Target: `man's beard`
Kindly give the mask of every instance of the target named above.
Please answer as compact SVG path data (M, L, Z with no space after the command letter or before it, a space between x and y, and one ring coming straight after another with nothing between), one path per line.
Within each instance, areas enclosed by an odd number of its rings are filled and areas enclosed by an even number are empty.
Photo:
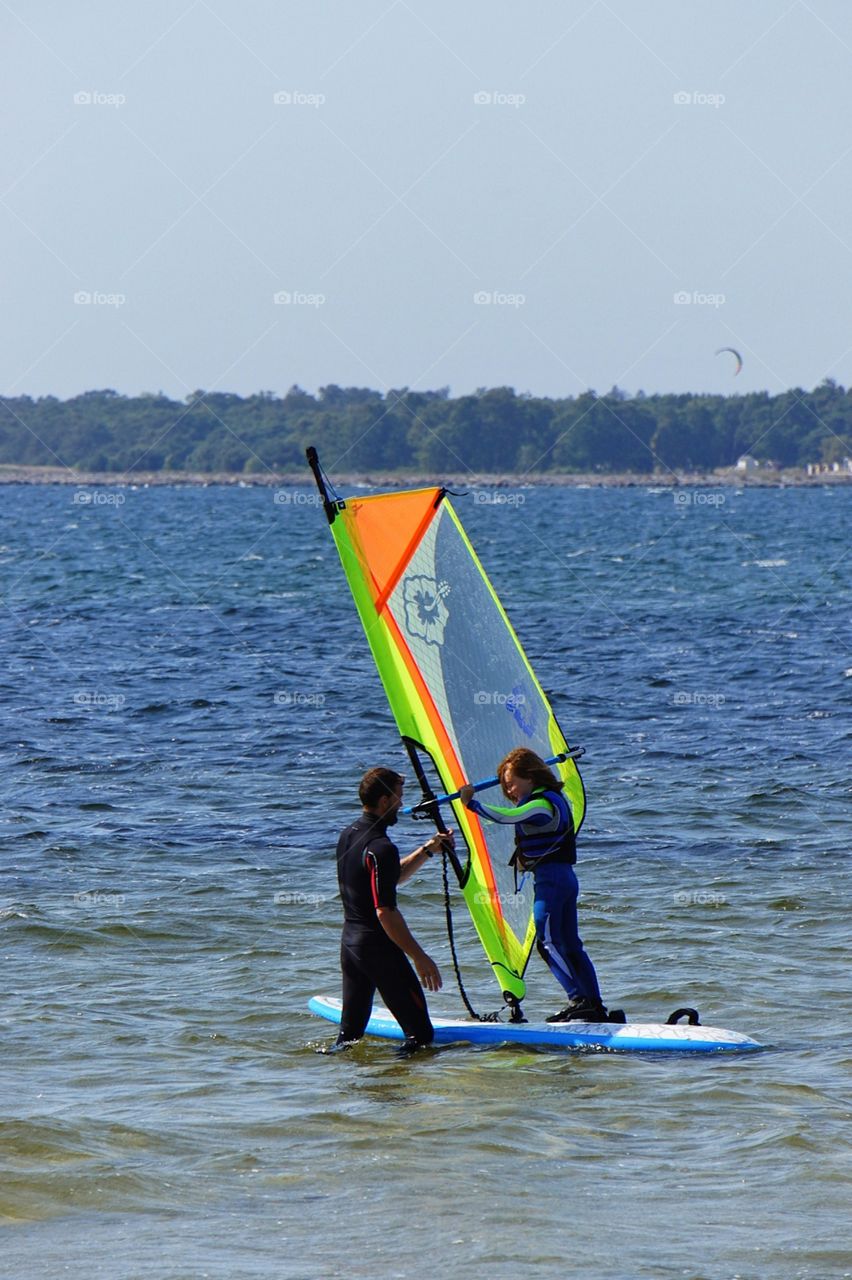
M398 817L398 810L395 809L388 812L385 818L386 825L393 825L397 823Z

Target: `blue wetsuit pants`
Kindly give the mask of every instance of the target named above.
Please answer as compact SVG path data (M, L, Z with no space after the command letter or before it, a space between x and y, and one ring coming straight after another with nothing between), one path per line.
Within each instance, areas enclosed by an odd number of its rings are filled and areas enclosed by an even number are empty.
M578 930L577 902L579 890L577 878L572 866L566 863L546 863L535 870L534 917L537 949L555 977L571 999L583 998L596 1003L602 1002L595 968L584 949Z

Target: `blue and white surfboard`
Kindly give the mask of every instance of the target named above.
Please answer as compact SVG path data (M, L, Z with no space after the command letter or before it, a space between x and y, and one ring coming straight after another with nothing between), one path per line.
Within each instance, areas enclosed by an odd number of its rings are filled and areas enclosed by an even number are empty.
M752 1038L730 1030L700 1025L629 1022L625 1023L537 1023L485 1022L436 1016L430 1016L436 1033L434 1044L468 1043L480 1045L515 1044L556 1049L582 1049L639 1052L739 1052L759 1050L764 1047ZM399 1025L386 1009L376 1005L366 1029L366 1035L401 1041L404 1035ZM315 996L307 1003L310 1011L334 1023L340 1023L342 1001L337 997Z

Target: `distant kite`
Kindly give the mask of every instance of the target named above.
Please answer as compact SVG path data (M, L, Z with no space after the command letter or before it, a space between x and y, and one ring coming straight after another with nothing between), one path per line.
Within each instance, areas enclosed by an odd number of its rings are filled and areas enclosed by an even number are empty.
M716 355L726 353L730 353L735 357L737 364L734 375L737 376L740 372L743 366L743 360L741 355L736 349L729 347L725 347L716 351Z

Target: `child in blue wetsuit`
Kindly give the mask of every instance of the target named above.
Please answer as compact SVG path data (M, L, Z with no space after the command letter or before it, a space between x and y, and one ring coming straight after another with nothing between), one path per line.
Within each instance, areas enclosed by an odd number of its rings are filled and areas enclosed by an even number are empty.
M562 794L563 784L537 754L526 748L515 748L501 762L496 772L505 795L513 802L512 807L492 805L475 799L472 785L461 788L460 797L469 810L490 821L514 825L516 845L512 863L523 872L531 871L534 877L534 918L538 951L569 998L567 1006L546 1021L609 1021L593 964L584 949L578 930L577 905L579 887L573 865L576 861L576 847L571 806Z

